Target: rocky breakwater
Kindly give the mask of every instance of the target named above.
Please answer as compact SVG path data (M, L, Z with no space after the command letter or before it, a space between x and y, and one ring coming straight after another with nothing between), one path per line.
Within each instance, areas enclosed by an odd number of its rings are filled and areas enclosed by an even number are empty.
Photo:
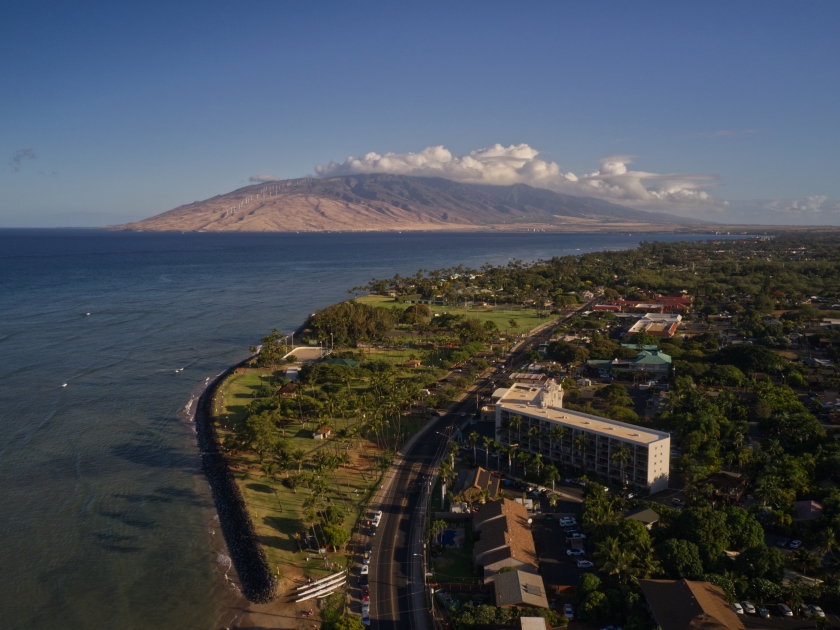
M247 360L230 368L214 379L199 398L195 416L198 443L204 471L209 483L223 535L245 596L251 601L257 603L267 603L277 597L277 580L272 574L264 551L234 476L222 451L213 416L214 399L219 386L235 369L245 364Z

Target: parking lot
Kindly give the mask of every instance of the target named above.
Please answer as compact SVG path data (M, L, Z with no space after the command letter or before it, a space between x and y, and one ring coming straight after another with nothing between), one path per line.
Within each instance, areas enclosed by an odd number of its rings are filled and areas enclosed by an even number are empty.
M534 540L539 559L541 573L546 585L557 586L569 585L576 586L582 574L586 572L594 572L594 569L577 569L577 562L578 558L592 559L588 554L579 558L568 556L566 552L567 548L565 532L558 520L552 518L551 520L535 519L532 525Z

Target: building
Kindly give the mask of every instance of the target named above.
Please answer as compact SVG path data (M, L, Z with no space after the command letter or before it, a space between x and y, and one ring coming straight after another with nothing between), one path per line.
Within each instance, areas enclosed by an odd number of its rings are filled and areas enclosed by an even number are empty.
M622 337L629 338L637 334L641 333L661 338L672 338L676 333L679 327L679 321L657 321L643 318L635 322Z
M671 356L661 351L655 350L641 350L634 359L592 360L588 360L586 365L593 369L611 371L611 370L635 372L645 372L656 375L667 375L670 373L672 362Z
M323 426L313 432L312 435L313 439L318 439L322 440L328 438L331 434L331 428L327 426Z
M501 480L498 474L488 471L481 467L460 471L456 480L453 486L453 493L456 497L463 492L464 499L469 502L473 502L477 501L483 492L487 491L490 498L494 498L498 494Z
M793 506L797 516L792 520L800 522L818 519L822 516L823 508L821 504L811 500L806 500L802 501L794 502Z
M739 504L746 493L747 489L747 482L744 476L740 474L726 471L720 471L707 477L704 481L712 486L713 497L728 504Z
M484 566L484 583L493 581L501 569L510 568L532 574L538 573L538 558L530 528L528 513L526 507L508 499L503 499L488 502L480 506L473 518L473 529L480 537L473 547L473 563L477 566Z
M663 630L745 630L745 626L730 606L722 589L707 582L699 582L682 580L639 580L639 585L658 626Z
M641 507L627 512L624 516L624 520L633 520L641 522L648 530L652 529L653 525L659 521L660 517L653 509Z
M693 297L686 294L667 296L654 294L643 300L628 300L620 299L612 300L603 304L593 305L593 311L657 313L688 313L693 303Z
M549 608L543 579L538 575L515 570L498 574L495 578L493 584L495 605L501 608L514 606L518 607Z
M569 467L578 467L590 474L631 486L649 488L652 493L668 488L670 457L670 434L563 408L563 389L553 379L543 385L515 383L496 404L496 431L502 444L516 444L518 450L533 454L540 453L544 460ZM614 456L620 446L627 450L628 460L623 462ZM552 428L562 426L562 438L552 437ZM510 422L518 417L522 421L517 428L510 427ZM533 427L539 428L539 435L535 437L528 435Z

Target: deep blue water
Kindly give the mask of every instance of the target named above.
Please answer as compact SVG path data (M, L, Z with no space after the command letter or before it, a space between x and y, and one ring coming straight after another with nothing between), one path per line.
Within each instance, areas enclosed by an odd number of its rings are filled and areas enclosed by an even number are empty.
M214 543L215 524L209 494L199 468L192 426L181 412L205 380L247 355L247 348L273 327L290 333L316 308L347 298L347 289L371 279L460 264L474 267L518 258L525 261L578 252L633 247L641 240L698 240L706 236L514 234L140 234L86 230L0 230L0 610L0 627L28 629L123 628L215 628L232 622Z

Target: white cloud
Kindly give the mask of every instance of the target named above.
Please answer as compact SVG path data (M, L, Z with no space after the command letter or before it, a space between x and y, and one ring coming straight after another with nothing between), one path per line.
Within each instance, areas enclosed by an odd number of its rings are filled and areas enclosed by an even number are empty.
M266 174L260 174L256 175L249 176L249 182L260 183L270 182L277 181L281 180L277 177Z
M761 200L733 201L727 218L728 222L759 223L781 225L840 225L840 201L821 195L815 195L798 198L768 199Z
M358 157L349 157L342 162L316 166L316 172L320 177L340 176L368 173L385 173L421 176L437 176L460 182L499 185L521 183L576 195L598 197L641 208L672 211L687 210L700 206L709 209L723 209L728 205L705 190L717 184L717 177L706 174L661 174L630 170L626 167L632 162L631 156L617 155L602 159L600 169L591 173L578 176L571 172L563 173L558 164L538 158L539 152L526 144L504 146L497 144L491 147L475 150L465 155L455 156L443 146L428 147L420 152L399 154L389 153L382 155L372 152Z

